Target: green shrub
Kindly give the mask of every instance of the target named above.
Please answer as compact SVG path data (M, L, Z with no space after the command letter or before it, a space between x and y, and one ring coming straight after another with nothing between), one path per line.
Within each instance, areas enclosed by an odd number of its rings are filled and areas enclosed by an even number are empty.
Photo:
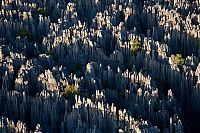
M130 41L130 45L131 47L130 48L132 53L135 54L141 49L141 44L138 39L135 39Z
M64 91L64 92L61 93L62 96L68 100L72 100L73 101L75 97L75 95L79 94L78 93L78 90L76 86L72 85L68 85L68 87L67 85Z
M26 37L30 40L31 39L31 35L27 29L25 28L21 28L19 31L18 36L19 36L24 39Z
M46 9L44 8L38 8L37 11L39 14L44 15L47 13Z
M181 54L176 54L176 55L174 60L175 64L179 65L183 65L185 61Z

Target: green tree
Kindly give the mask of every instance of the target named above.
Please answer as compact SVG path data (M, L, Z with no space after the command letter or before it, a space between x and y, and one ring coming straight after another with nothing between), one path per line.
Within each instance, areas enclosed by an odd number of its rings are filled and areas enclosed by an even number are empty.
M37 11L39 14L44 15L47 13L46 9L44 8L38 8Z
M183 65L185 61L181 54L176 54L175 58L174 59L174 63L178 65Z
M130 41L130 45L131 47L130 48L132 53L135 54L141 49L141 44L138 39L135 39Z
M74 85L68 85L68 87L67 85L64 91L64 92L61 93L62 96L68 100L70 100L74 101L75 95L79 94L78 93L78 90L76 86Z
M25 28L21 28L19 31L18 36L19 36L24 39L26 36L30 41L31 39L31 35L27 29Z

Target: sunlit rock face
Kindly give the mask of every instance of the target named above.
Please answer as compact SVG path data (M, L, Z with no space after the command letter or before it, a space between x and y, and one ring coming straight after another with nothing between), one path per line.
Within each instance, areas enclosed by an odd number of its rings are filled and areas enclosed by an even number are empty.
M28 132L41 133L113 133L117 132L124 133L134 132L141 133L145 132L150 133L164 132L171 133L196 132L200 125L198 121L200 117L200 64L199 60L200 54L200 4L199 0L174 0L172 1L154 0L53 0L0 0L0 132L5 133L24 133Z

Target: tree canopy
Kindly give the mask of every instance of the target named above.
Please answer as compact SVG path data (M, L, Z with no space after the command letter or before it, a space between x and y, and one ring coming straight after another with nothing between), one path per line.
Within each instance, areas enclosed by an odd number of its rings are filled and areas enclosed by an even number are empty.
M44 8L38 8L37 11L39 14L44 15L47 13L46 9Z
M185 61L181 54L176 54L176 55L174 60L175 64L179 65L183 65Z
M141 49L141 44L138 39L134 39L130 41L131 48L130 46L130 48L132 53L135 54Z
M25 28L21 28L19 31L18 36L22 37L20 38L25 38L26 37L30 40L31 39L31 35L27 29Z
M68 85L68 87L67 85L64 91L64 92L61 93L62 96L68 100L72 100L73 102L75 95L79 94L78 93L78 90L76 86L74 85Z

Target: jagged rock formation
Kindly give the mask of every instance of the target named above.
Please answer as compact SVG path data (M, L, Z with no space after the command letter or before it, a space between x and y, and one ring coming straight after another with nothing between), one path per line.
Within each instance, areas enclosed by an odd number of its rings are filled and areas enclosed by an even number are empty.
M200 125L196 122L199 118L200 108L199 88L200 80L200 65L199 61L200 55L200 0L145 0L42 0L0 0L0 7L0 114L1 118L0 123L0 132L21 132L50 133L58 132L63 133L67 132L71 133L90 132L88 133L113 132L159 132L174 133L191 132ZM74 99L70 99L63 96L63 93L67 93L66 87L72 85L77 89L77 94ZM184 63L178 63L177 53Z

